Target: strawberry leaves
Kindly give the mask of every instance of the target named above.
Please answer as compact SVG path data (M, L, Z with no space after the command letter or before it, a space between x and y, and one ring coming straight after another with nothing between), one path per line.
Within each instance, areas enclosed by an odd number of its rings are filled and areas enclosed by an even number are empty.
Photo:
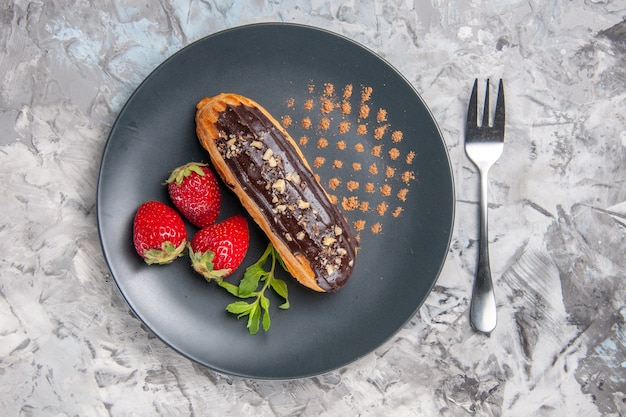
M265 293L269 287L284 301L278 308L287 310L290 306L288 299L288 290L285 282L275 277L275 270L277 262L286 269L284 263L271 243L257 262L247 268L238 286L225 281L218 281L218 285L226 290L231 294L242 299L252 299L252 301L237 301L227 305L226 310L240 318L247 317L247 327L250 334L256 334L262 326L264 331L269 330L271 324L270 311L270 300ZM264 269L269 260L269 270Z

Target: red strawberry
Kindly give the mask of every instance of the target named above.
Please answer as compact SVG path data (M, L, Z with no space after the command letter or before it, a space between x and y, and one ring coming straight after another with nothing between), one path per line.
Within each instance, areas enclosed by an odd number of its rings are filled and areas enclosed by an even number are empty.
M189 252L193 268L208 280L215 279L219 280L231 274L242 262L246 254L249 243L249 234L247 220L242 215L235 215L223 221L207 226L197 232L191 241Z
M149 264L168 264L181 255L187 243L187 233L183 220L175 210L169 206L156 201L148 201L140 206L135 214L133 226L133 239L136 252Z
M221 198L221 194L216 176L206 164L192 162L177 168L173 171L166 182L169 194L173 203L183 216L196 226L201 228L215 222L219 213Z

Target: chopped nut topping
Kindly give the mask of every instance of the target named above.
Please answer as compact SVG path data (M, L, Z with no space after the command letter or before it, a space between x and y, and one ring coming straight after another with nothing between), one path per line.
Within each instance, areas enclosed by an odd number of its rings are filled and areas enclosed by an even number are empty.
M271 187L276 190L280 193L282 193L285 191L286 187L285 180L281 178L280 178L273 183Z
M299 185L300 183L300 175L299 175L295 172L287 172L289 173L285 174L285 179L286 177L287 181L294 183L294 184Z
M329 246L336 242L336 239L332 237L327 236L322 239L323 246Z
M292 236L288 233L285 233L285 238L286 240L291 242L293 240Z
M298 200L297 203L299 209L306 209L310 207L310 203L302 200Z
M341 235L343 231L341 227L337 226L334 227L334 232L336 236L337 236Z
M347 250L343 248L338 248L337 250L337 254L341 256L343 256L347 254Z
M268 148L263 155L262 158L265 161L269 161L271 157L272 159L273 153L272 149Z
M305 232L303 231L301 231L297 233L296 238L298 240L303 240L305 236Z
M260 150L264 147L263 146L262 142L258 141L259 140L255 140L250 143L250 146Z
M287 205L283 204L279 204L281 205L277 205L276 208L278 212L283 213L286 211L287 207Z

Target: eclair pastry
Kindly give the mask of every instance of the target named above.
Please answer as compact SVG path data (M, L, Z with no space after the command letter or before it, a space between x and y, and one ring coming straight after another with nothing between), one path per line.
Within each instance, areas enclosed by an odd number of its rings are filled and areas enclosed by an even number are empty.
M283 260L289 272L302 284L318 292L330 292L342 288L353 271L357 249L356 239L345 218L316 179L307 161L295 142L275 118L255 101L237 94L221 94L200 101L197 105L196 124L198 139L209 154L215 169L228 187L232 189L248 212L265 233Z

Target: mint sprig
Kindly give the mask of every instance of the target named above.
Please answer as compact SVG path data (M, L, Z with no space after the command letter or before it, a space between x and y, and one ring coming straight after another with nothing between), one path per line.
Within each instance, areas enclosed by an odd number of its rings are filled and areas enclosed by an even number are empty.
M256 334L262 325L263 330L267 331L271 326L270 311L270 300L264 293L269 287L279 296L284 299L284 303L279 306L280 309L288 309L290 305L288 299L288 289L286 284L283 280L276 278L274 274L277 262L286 270L284 263L271 243L257 262L247 268L238 286L222 280L218 281L218 285L225 289L231 294L242 299L254 299L250 301L236 301L226 306L226 310L240 318L247 317L247 327L250 334ZM264 269L269 259L269 270Z

